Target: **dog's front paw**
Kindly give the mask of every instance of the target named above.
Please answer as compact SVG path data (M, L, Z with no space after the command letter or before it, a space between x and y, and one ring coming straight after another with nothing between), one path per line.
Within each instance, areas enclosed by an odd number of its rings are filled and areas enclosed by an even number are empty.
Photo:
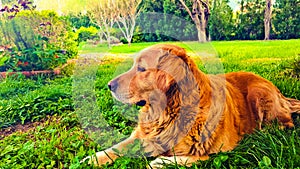
M156 158L155 160L150 163L148 168L151 169L149 168L156 169L160 169L164 167L165 165L173 163L167 158Z
M159 159L158 161L157 159L153 161L148 165L150 166L147 166L147 169L159 169L163 167L163 163L162 160Z
M96 156L89 156L85 158L82 161L81 159L81 163L86 162L84 161L88 161L88 164L92 165L90 164L92 164L96 166L100 166L104 164L109 163L109 164L113 162L113 161L108 155L108 154L103 151L99 152L98 153L97 151Z

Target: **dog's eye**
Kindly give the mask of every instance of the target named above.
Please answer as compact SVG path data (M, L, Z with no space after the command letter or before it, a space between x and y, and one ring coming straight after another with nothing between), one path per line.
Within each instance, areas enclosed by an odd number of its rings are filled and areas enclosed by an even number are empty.
M143 72L147 70L146 69L142 67L138 67L137 69L139 72Z

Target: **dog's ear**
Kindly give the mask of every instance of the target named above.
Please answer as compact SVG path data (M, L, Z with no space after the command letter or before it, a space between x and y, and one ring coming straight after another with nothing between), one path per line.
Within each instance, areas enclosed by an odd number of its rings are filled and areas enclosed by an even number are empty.
M165 51L165 53L160 59L158 65L158 69L167 73L168 74L177 82L181 81L185 76L186 75L187 67L187 66L183 60L179 57L167 51Z
M158 68L161 72L162 71L169 75L167 76L166 76L169 82L171 82L168 87L170 87L172 83L176 83L182 87L187 88L192 87L196 85L196 81L195 80L196 78L194 74L195 69L192 65L190 60L186 61L182 59L182 57L176 55L168 51L165 51L165 53L160 59L158 64Z
M191 95L191 91L193 93L198 93L199 85L196 79L202 79L201 74L202 76L201 72L199 72L197 67L194 62L185 55L184 58L182 55L186 54L182 52L166 51L167 50L163 51L166 52L160 58L158 64L158 69L166 74L164 76L168 85L167 85L165 89L166 93L170 93L166 95L171 97L173 92L179 91L180 95L181 95L181 99L188 100L187 98L193 100L193 96L195 95ZM173 90L168 90L171 89Z
M175 82L172 76L166 72L161 70L158 70L157 74L156 72L156 82L157 88L161 90L162 92L166 93L169 89L172 84L175 83Z

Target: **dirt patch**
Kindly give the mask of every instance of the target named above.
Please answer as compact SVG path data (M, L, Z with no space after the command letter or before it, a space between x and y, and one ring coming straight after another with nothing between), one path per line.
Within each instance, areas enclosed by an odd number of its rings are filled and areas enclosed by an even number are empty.
M57 123L59 120L57 118L48 116L50 117L48 117L37 122L28 122L24 124L16 124L16 125L1 129L0 130L0 140L1 140L10 135L17 132L23 133L28 132L33 130L38 126L44 126L47 121L51 121L55 120Z
M9 128L0 129L0 140L1 140L10 135L16 132L26 132L32 130L36 128L36 126L40 125L44 122L28 122L30 123L22 124L18 124L13 126L7 127Z

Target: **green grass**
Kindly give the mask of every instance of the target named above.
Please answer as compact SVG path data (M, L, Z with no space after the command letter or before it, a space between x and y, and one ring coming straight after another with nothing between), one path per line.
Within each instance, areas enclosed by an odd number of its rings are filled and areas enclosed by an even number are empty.
M130 46L126 45L116 46L112 46L109 50L106 44L100 44L96 46L95 45L91 45L83 44L80 49L80 53L84 54L89 53L125 53L134 53L139 51L147 47L158 43L151 42L147 42L149 43L134 43Z
M0 101L0 128L7 127L19 123L23 124L29 121L36 121L44 118L48 115L61 114L67 111L73 111L74 109L72 104L71 95L71 80L66 78L62 79L59 79L60 81L55 80L47 83L48 80L44 81L43 84L38 85L34 83L36 81L28 79L20 80L7 79L2 82L5 85L10 84L12 85L7 87L10 89L10 97L7 97L9 90L4 90L0 93L5 96ZM11 84L18 84L19 86L14 86ZM28 86L25 85L28 84Z
M295 39L293 40L288 40L266 41L220 41L207 43L203 44L195 42L158 42L161 43L169 43L178 45L187 48L187 52L199 52L208 51L211 53L217 53L220 57L237 56L237 58L245 58L249 59L256 58L288 58L295 55L299 54L300 48L300 39ZM129 46L125 44L120 46L113 46L109 50L106 45L101 44L96 46L92 45L82 44L80 49L80 53L98 53L105 52L122 54L131 53L136 53L143 49L152 45L157 44L153 42L146 42L142 43L133 43Z
M133 61L127 57L119 58L115 55L130 55L156 43L138 43L130 47L126 45L113 47L107 54L115 57L104 57L101 66L92 65L75 67L75 75L70 77L60 77L54 78L40 77L31 79L17 78L10 78L0 81L0 129L5 129L18 123L29 123L43 119L37 126L28 131L15 133L0 140L0 168L93 168L78 162L84 157L117 143L130 133L136 123L137 108L124 105L113 100L107 87L107 82L119 74L129 69ZM272 81L282 92L286 96L300 99L300 80L292 77L290 73L294 60L300 55L300 40L288 40L286 41L246 41L214 42L207 44L201 44L193 42L168 42L185 47L202 70L211 73L217 73L237 71L250 71L258 74ZM279 130L276 122L272 125L245 137L233 151L213 154L209 160L195 163L191 168L300 168L300 116L294 116L296 127L292 129ZM152 158L147 158L140 154L139 147L132 146L130 153L132 158L122 157L116 160L114 164L102 166L104 168L145 168ZM96 53L107 52L105 46L94 47L86 45L81 48L81 53ZM83 128L94 133L88 135L84 132ZM166 168L176 168L176 164L166 166ZM218 54L218 59L211 57ZM112 137L110 129L115 133ZM106 127L108 130L98 130Z

